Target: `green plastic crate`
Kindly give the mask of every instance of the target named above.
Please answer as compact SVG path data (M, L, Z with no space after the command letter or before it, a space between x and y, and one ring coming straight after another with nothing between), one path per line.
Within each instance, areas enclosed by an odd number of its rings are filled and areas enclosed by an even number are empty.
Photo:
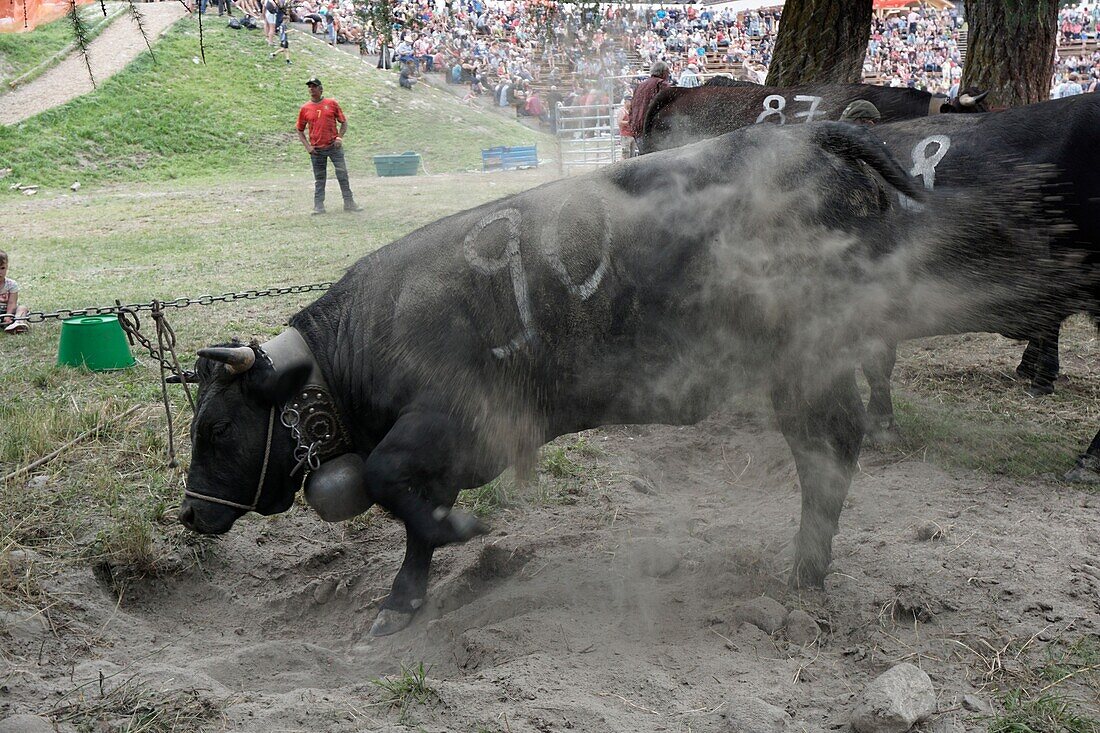
M404 176L411 176L416 174L420 166L421 159L419 153L408 151L398 155L376 155L372 157L378 177Z

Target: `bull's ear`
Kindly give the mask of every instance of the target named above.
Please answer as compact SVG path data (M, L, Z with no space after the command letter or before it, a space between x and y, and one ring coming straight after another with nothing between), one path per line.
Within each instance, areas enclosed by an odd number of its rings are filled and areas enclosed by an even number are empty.
M194 371L187 370L179 374L174 374L166 378L164 382L171 384L180 384L187 383L194 384L199 382L197 375Z
M276 370L269 368L259 370L253 369L246 373L248 391L259 400L267 404L274 405L282 404L295 395L306 383L313 366L307 361L285 365Z
M942 103L939 111L941 114L945 114L952 113L956 111L953 105L949 102Z

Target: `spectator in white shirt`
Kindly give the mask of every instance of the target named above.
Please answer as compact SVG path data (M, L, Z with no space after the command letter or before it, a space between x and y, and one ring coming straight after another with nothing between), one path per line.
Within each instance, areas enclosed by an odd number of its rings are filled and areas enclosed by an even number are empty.
M1071 96L1082 94L1084 90L1078 82L1078 77L1076 73L1070 73L1067 81L1057 87L1054 94L1054 99L1059 99Z
M701 80L697 74L698 68L696 64L690 63L684 71L680 75L678 81L678 86L688 88L701 86Z

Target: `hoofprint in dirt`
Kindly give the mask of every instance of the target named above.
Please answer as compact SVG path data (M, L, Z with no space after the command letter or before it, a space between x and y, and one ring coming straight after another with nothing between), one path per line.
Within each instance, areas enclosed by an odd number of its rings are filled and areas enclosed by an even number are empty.
M121 70L131 61L148 48L146 40L153 45L171 25L188 13L185 6L178 2L138 3L146 38L127 13L116 19L111 26L88 45L87 61L79 51L74 52L40 77L17 89L0 97L0 124L12 125L92 91L95 86Z
M437 551L428 604L410 628L392 637L372 639L367 632L399 562L404 535L392 519L373 513L343 525L326 525L304 506L271 520L250 515L224 538L204 545L199 564L177 575L129 580L107 568L60 571L36 590L47 607L36 615L5 609L0 718L21 712L45 715L68 729L144 709L152 730L197 730L656 731L829 730L846 728L859 693L874 676L903 660L927 671L936 690L939 730L985 730L997 692L1020 686L1031 670L1056 651L1100 633L1100 496L1058 484L1009 481L866 452L846 506L824 592L788 591L785 576L800 507L789 451L765 410L730 410L693 427L625 426L564 437L548 447L536 482L505 490L509 505L493 512L491 535ZM1050 683L1087 713L1095 715L1096 679L1089 670ZM761 595L808 613L819 625L783 626L784 609L766 608Z

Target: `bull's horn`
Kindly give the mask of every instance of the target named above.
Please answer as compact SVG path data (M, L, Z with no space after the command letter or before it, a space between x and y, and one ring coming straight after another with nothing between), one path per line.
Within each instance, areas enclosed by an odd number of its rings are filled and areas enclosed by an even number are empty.
M959 102L961 106L969 107L976 106L982 102L989 93L988 90L976 96L972 96L969 94L962 94L959 98Z
M252 348L245 346L237 347L213 347L200 349L197 356L224 363L229 374L239 374L249 370L255 362L255 353Z

